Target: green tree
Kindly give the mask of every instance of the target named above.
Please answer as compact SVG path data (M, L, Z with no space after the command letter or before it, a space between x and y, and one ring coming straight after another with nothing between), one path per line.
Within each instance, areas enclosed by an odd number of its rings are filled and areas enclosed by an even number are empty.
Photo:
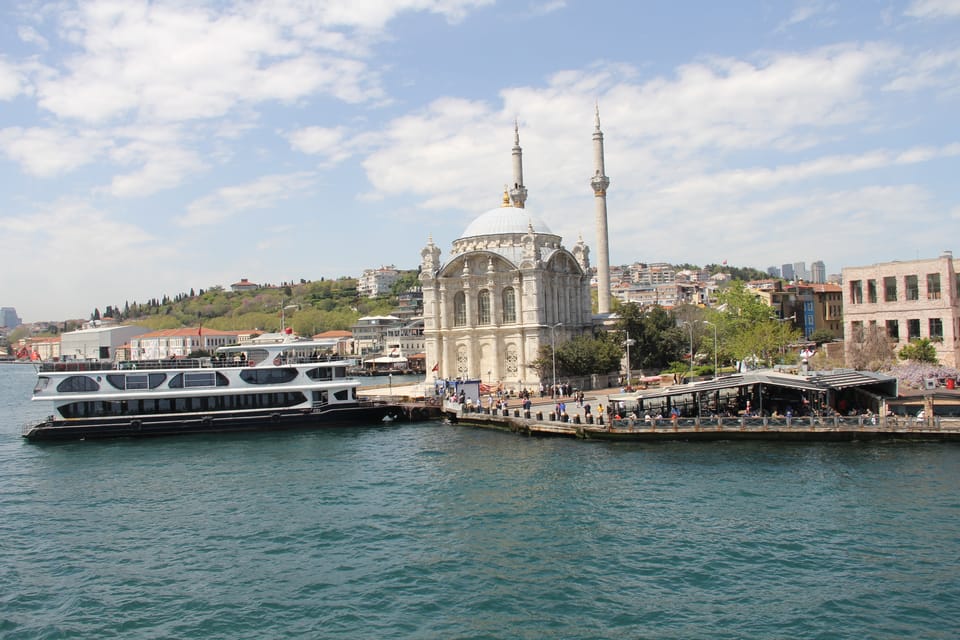
M673 312L664 309L657 305L642 310L636 303L625 303L620 306L618 313L619 319L617 323L621 352L625 351L624 342L626 338L634 339L634 343L630 349L631 368L658 371L667 366L670 362L679 358L685 351L683 333L678 329L676 317Z
M718 332L724 335L724 350L737 360L756 359L770 365L775 357L779 360L785 359L787 346L799 340L801 336L800 331L787 322L782 321L774 317L772 308L766 304L741 281L732 281L729 286L718 292L718 313L715 317L718 324Z
M921 338L903 346L897 355L900 359L923 363L938 364L935 345L927 338Z
M607 373L617 370L622 354L622 349L615 334L604 333L597 336L579 336L556 345L556 371L558 379L571 376L586 376L598 373ZM541 379L552 381L554 359L550 344L541 347L533 365L537 370Z

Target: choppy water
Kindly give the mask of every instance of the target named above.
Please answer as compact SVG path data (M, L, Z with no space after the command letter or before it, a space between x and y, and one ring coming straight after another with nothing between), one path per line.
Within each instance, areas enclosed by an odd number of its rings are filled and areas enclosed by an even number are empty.
M34 376L29 367L4 366L0 376L0 638L956 638L960 632L960 447L941 444L609 444L543 439L428 423L333 430L31 445L20 441L19 425L46 412L26 402Z

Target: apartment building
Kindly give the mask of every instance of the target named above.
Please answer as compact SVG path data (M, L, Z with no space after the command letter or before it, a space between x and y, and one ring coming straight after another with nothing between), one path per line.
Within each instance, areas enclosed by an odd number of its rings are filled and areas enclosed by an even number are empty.
M362 296L371 297L375 297L389 294L393 285L400 277L400 271L393 265L389 265L373 269L365 269L358 280L358 293Z
M911 341L928 337L935 346L940 364L957 367L960 360L960 280L957 263L949 250L937 258L911 261L882 263L860 267L843 268L844 296L844 327L848 346L872 326L883 331L899 348Z

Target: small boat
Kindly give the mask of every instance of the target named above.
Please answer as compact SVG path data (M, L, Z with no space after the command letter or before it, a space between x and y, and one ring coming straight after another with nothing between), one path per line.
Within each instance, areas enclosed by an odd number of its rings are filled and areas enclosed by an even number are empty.
M32 400L52 403L53 411L45 421L24 427L21 435L31 441L264 430L341 425L372 425L402 417L399 406L383 401L361 399L358 395L359 381L346 373L353 362L329 354L329 342L307 340L286 336L275 342L220 347L212 357L113 363L74 361L37 364L38 375Z

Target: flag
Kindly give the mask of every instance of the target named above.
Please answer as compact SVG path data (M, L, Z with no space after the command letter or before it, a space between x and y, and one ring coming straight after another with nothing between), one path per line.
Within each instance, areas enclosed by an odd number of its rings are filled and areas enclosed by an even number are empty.
M437 372L439 368L439 363L437 362L432 369L432 372Z

